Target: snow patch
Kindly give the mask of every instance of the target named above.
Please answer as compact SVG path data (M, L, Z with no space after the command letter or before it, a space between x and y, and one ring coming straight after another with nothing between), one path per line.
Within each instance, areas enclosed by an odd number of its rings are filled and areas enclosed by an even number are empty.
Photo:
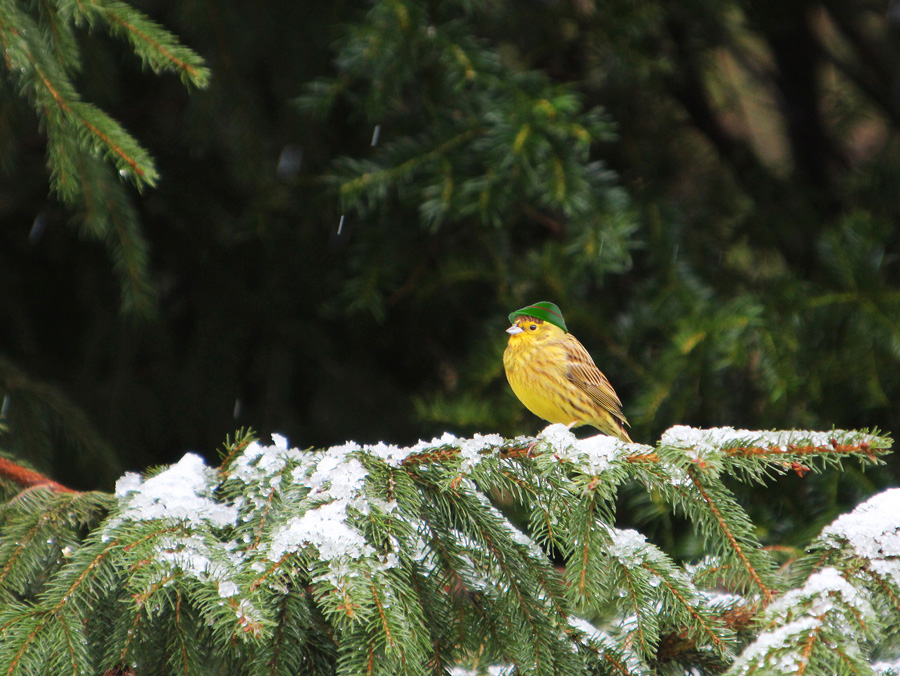
M216 470L207 466L199 455L188 453L178 462L153 477L146 479L135 473L127 473L117 481L115 494L122 508L118 515L111 520L106 528L106 533L126 521L146 521L155 519L186 522L193 526L208 524L218 527L223 527L235 524L238 513L236 507L215 502L212 492L219 481Z
M480 462L484 452L503 445L505 441L503 437L498 434L494 434L482 435L477 433L470 439L465 439L459 440L458 447L460 452L461 464L461 470L464 472L469 472Z
M556 423L548 426L538 434L537 438L549 445L554 452L558 454L564 454L574 445L577 439L568 426L560 423Z
M479 676L485 672L488 676L507 676L514 673L514 666L510 665L506 666L500 665L489 665L486 672L479 670L473 670L458 666L451 667L449 672L450 676Z
M842 548L845 543L850 545L857 556L873 560L889 557L900 557L900 488L892 488L875 495L856 507L852 512L842 515L822 530L822 538L828 546L838 549Z
M316 464L312 475L306 480L300 481L311 489L311 494L321 497L342 501L347 501L360 496L368 473L360 461L348 454L358 449L355 445L347 444L342 446L329 448Z
M278 479L277 475L283 470L288 461L299 462L302 456L301 452L295 449L289 449L286 437L278 434L272 434L273 445L263 446L257 441L250 443L230 466L229 478L238 479L248 484L260 481L263 477L269 477L273 481Z
M631 568L639 566L645 557L644 554L648 546L645 536L635 530L629 529L608 529L613 541L608 553L617 559L625 566Z
M771 664L775 659L769 660L771 656L796 643L795 637L802 635L808 635L812 632L821 624L821 619L806 616L787 623L772 630L762 632L755 641L745 648L732 667L732 672L737 673L745 672L762 665L777 666L777 671L781 673L789 673L796 670L799 665L800 655L790 652L777 656L777 664Z
M606 435L596 435L585 439L576 441L574 445L574 453L583 464L585 471L591 474L599 474L608 469L613 461L620 455L622 448L622 441Z
M872 665L873 672L878 676L900 676L900 660L890 661L892 662L881 661L877 662Z
M582 618L570 614L567 619L570 626L584 634L587 640L604 643L608 642L611 645L615 645L608 633L598 628L588 621Z
M347 515L345 502L334 501L309 510L301 516L293 519L273 536L268 552L268 557L274 561L280 560L285 554L308 545L315 546L321 559L330 560L345 557L354 559L375 554L375 550L368 545L360 532L346 523Z
M629 453L645 453L653 450L650 446L641 444L624 442L614 437L604 434L599 434L579 440L566 425L557 423L548 426L536 438L549 446L551 451L561 461L573 463L589 474L597 475L609 469L616 460Z
M833 439L846 437L850 432L843 430L836 430L829 432L802 430L778 431L756 431L726 427L699 429L688 426L678 425L670 428L663 433L659 445L676 447L691 451L699 456L726 447L758 445L768 447L780 447L785 451L789 451L788 445L811 445L819 447L830 446ZM869 435L858 435L861 440Z
M788 591L772 604L766 611L766 616L771 620L786 620L783 624L760 634L754 642L747 646L731 668L734 673L747 673L765 665L780 673L791 673L808 662L808 656L803 654L805 642L804 637L818 633L821 626L840 624L843 634L851 636L859 631L856 625L861 624L874 616L874 612L864 594L850 584L836 568L826 567L810 576L801 588Z
M769 612L776 615L781 614L787 615L796 614L796 609L806 601L811 602L806 612L815 616L820 617L835 609L838 601L852 608L864 617L870 617L873 613L872 609L865 597L842 576L838 570L832 567L826 567L810 576L801 588L788 591L770 606Z

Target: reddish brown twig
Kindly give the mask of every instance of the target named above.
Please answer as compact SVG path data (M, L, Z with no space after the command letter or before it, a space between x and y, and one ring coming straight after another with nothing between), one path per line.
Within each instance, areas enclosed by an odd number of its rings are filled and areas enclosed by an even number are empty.
M76 491L57 482L37 472L24 467L5 458L0 458L0 479L6 479L20 486L24 489L35 487L44 487L59 492L75 493Z

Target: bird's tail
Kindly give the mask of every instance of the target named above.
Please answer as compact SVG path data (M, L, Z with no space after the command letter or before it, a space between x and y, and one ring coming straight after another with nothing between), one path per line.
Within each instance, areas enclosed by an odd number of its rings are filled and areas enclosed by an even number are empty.
M624 420L610 416L608 419L597 422L586 423L595 427L601 432L609 436L615 437L627 443L633 443L626 429Z

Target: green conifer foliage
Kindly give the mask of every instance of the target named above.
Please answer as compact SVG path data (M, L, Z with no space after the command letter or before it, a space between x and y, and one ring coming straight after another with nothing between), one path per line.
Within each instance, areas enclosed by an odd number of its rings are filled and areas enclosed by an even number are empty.
M402 2L374 2L364 19L350 24L338 44L336 76L311 83L300 101L305 110L324 120L343 104L353 107L355 123L374 130L370 148L360 147L358 155L336 158L326 177L350 217L370 224L386 220L413 225L413 233L392 238L402 249L393 252L378 247L385 237L381 228L359 228L354 233L358 272L344 289L349 307L384 316L387 291L400 285L403 294L428 292L434 280L429 270L414 271L405 288L402 265L421 256L423 240L441 258L442 284L500 279L502 296L521 305L522 290L534 288L542 276L556 277L563 263L567 281L577 282L628 266L630 238L636 225L615 173L590 151L593 145L613 140L615 126L600 106L587 106L575 86L554 83L547 75L499 52L497 46L477 37L478 9L465 3ZM526 255L527 244L542 243Z
M242 433L226 445L221 468L211 468L195 453L146 477L129 472L118 481L116 495L60 493L34 486L10 497L0 515L0 670L8 674L448 674L621 674L873 674L872 660L900 658L898 540L900 492L892 488L831 523L814 542L808 556L779 568L722 478L755 483L786 472L819 472L853 459L867 465L878 462L891 440L863 432L752 432L748 430L671 428L654 447L597 436L579 440L564 425L551 425L536 438L505 439L499 435L445 436L409 447L351 442L318 451L293 449L277 434L267 446ZM636 530L616 528L615 494L625 483L635 483L687 515L707 552L695 565L682 565ZM531 515L526 531L514 526L490 497L504 496Z
M93 104L83 101L73 82L83 69L76 34L86 29L106 31L127 41L145 66L155 73L176 72L187 86L205 87L210 76L200 57L183 45L169 32L126 3L102 0L86 2L28 3L14 0L0 4L0 45L4 59L5 78L34 108L46 138L51 190L75 212L82 235L106 243L121 285L123 311L145 316L153 312L155 293L149 279L146 243L139 227L137 214L120 179L126 179L139 190L156 185L159 176L149 153L117 122Z

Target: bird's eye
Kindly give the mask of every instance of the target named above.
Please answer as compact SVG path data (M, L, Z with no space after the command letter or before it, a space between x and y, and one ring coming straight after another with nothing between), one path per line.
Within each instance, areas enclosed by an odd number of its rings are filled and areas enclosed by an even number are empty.
M535 331L537 329L537 325L536 324L531 324L529 327L530 332L531 331Z

